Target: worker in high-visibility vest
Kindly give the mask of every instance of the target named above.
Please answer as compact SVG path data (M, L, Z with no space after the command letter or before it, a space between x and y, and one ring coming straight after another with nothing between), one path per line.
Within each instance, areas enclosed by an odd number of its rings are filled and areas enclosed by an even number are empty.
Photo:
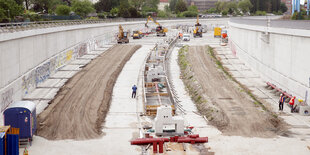
M279 103L279 111L283 111L283 106L285 99L285 95L281 94L280 96Z
M296 99L296 97L295 96L291 98L289 102L289 103L291 107L291 112L292 114L295 108L294 107L295 97Z
M24 155L28 155L28 151L27 148L25 148L23 154Z

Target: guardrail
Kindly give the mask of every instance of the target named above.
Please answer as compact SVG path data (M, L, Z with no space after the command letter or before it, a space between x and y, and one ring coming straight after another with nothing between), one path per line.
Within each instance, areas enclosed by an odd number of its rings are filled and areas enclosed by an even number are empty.
M270 19L267 17L264 19L257 19L241 18L237 17L235 18L230 18L230 22L236 23L239 24L253 25L258 26L280 28L299 29L301 29L310 30L310 20L288 20L274 19Z
M52 27L65 26L77 25L86 24L95 24L102 23L121 22L125 22L142 21L146 21L146 19L144 18L106 18L108 19L96 20L70 20L50 21L44 21L30 22L26 22L6 23L0 23L0 33L9 33L34 29L48 28ZM192 19L197 19L195 18L157 18L157 20L173 20Z
M136 21L142 21L146 19L138 18L122 19L121 17L120 19L116 18L118 19L114 19L94 20L73 20L53 21L44 21L32 22L28 22L8 23L0 23L0 33L6 33L15 32L33 29L37 29L54 27L63 26L69 26L73 25L90 24L106 23L117 22Z

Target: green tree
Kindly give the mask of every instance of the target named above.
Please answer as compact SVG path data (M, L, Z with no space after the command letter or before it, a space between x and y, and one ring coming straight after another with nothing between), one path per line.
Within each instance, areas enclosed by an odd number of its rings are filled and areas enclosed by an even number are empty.
M120 3L119 12L119 16L122 17L126 18L130 17L129 8L130 6L128 0L121 0Z
M198 12L198 10L197 6L193 5L192 5L190 6L189 6L187 10L190 11L194 12Z
M222 11L220 7L222 2L218 1L215 3L215 6L216 12L221 12Z
M91 2L87 0L74 0L72 4L72 10L78 15L84 18L90 13L96 12L95 11L95 10Z
M169 16L166 14L166 12L159 10L159 13L158 11L157 17L165 18Z
M145 2L142 7L143 10L149 12L158 12L158 8L159 0L145 0ZM150 11L151 10L153 11Z
M130 17L135 18L136 18L140 17L140 13L138 12L136 8L132 7L128 9L130 16Z
M227 10L223 10L222 13L223 16L227 16L228 12Z
M228 13L231 14L236 14L238 11L238 4L234 1L230 1L232 2L228 2L226 6L227 8Z
M22 5L23 5L24 0L13 0L17 3L15 4Z
M69 6L65 5L59 5L57 6L55 11L57 15L61 15L66 16L70 15L71 9Z
M175 11L177 2L179 0L170 0L169 5L169 6L171 10L171 11Z
M114 8L110 10L110 14L113 16L117 16L119 13L119 9L115 7L116 8Z
M255 13L257 11L264 11L271 12L276 11L276 12L280 10L280 5L281 1L279 0L250 0L253 6L251 9L251 12Z
M249 1L251 0L241 0L243 1L239 1L238 6L239 8L242 12L244 14L248 13L253 6L251 2Z
M178 13L186 11L187 9L186 3L182 0L178 0L176 4L175 12L176 11Z
M288 9L285 3L282 2L280 5L280 9L282 13L288 12L287 11Z
M145 2L145 0L130 0L129 3L132 7L133 7L138 11L139 9L140 11L142 7Z
M11 21L9 20L15 18L15 16L18 16L23 14L23 8L22 6L17 4L14 0L0 0L0 21L2 22L6 22Z
M167 5L164 6L164 11L167 12L171 12L171 10L169 6Z
M2 8L0 8L0 22L1 22L5 19L6 19L7 16L5 14L6 11Z
M109 12L112 8L120 6L119 5L119 0L100 0L94 4L94 8L96 9L96 12Z
M33 7L34 11L39 12L49 13L53 12L56 8L57 5L66 4L61 0L32 0Z
M211 8L205 11L205 13L207 13L211 14L212 13L216 13L216 11L217 13L216 8Z
M199 12L189 11L185 11L181 13L181 17L197 17L198 13Z

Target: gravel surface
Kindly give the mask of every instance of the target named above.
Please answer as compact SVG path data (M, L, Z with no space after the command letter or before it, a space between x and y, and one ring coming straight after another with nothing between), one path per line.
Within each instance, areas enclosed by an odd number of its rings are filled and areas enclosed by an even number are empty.
M55 98L51 102L47 109L38 116L38 126L37 135L44 137L51 140L68 139L87 139L96 138L102 134L101 128L110 104L111 96L115 82L124 65L141 46L133 45L116 45L99 56L68 81L60 90Z

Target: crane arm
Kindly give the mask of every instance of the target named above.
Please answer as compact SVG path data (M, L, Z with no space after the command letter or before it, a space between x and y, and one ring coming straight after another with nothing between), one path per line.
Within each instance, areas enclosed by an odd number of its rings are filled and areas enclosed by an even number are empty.
M149 16L145 25L145 27L148 27L148 25L147 25L150 20L154 22L154 23L159 26L161 25L152 18L150 17L152 16Z
M119 38L123 38L124 36L124 34L123 29L121 25L119 25L119 32L118 36Z
M197 24L199 24L199 15L197 15Z

